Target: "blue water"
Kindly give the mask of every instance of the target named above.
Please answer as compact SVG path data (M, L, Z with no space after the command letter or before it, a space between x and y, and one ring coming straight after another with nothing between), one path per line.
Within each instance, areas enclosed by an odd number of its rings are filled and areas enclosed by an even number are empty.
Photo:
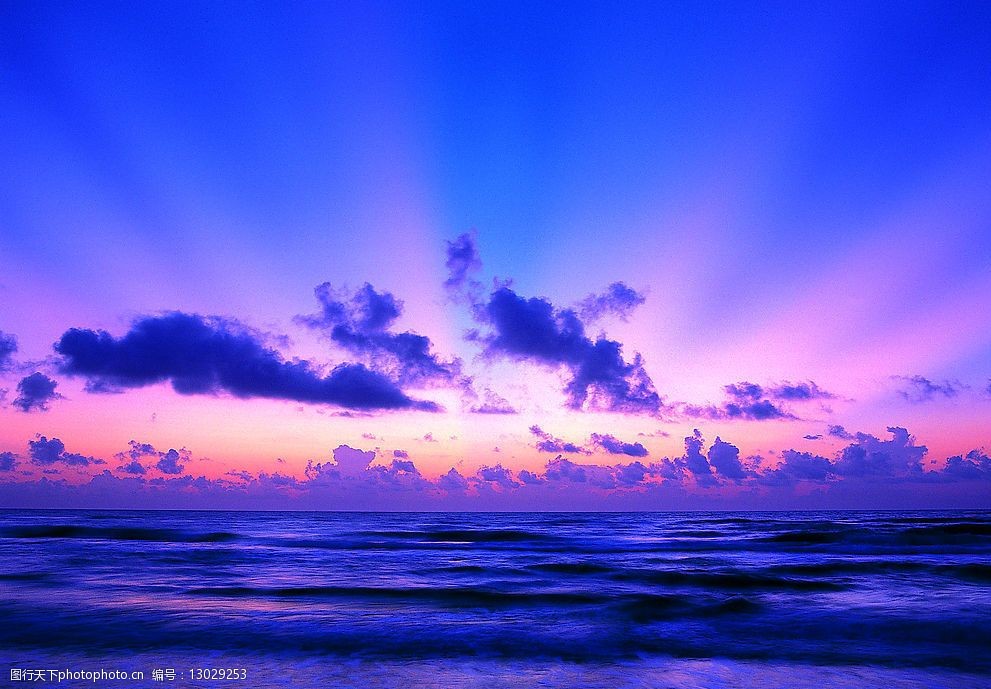
M190 667L244 667L249 681L225 682L239 686L528 686L656 686L683 687L810 686L991 687L991 512L885 512L549 514L34 511L0 511L0 677L13 667L169 667L185 673L183 686L218 686L189 677Z

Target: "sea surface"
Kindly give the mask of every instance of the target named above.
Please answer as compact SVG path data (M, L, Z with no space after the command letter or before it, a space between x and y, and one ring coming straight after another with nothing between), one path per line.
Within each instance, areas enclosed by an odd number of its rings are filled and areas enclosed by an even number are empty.
M6 682L9 671L144 672L144 679L63 680L59 686L163 686L150 678L154 670L175 671L169 686L434 687L954 687L991 687L991 512L601 513L376 513L64 511L0 510L0 676Z

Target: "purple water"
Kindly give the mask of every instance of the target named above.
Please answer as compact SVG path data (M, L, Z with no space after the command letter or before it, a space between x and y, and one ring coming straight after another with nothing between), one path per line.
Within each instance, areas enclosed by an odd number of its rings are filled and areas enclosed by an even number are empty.
M177 686L325 686L796 687L991 687L991 512L674 513L628 514L427 514L66 511L0 511L0 674L12 669L129 670L174 669ZM196 669L243 668L248 680L196 680ZM133 680L99 684L135 686ZM82 679L62 686L93 685Z

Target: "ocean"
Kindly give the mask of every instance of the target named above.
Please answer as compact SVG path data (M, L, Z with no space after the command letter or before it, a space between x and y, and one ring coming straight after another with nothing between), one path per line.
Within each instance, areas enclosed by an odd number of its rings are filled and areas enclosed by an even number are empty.
M0 675L14 686L50 671L48 686L329 687L886 687L991 687L991 511L948 512L414 513L0 510Z

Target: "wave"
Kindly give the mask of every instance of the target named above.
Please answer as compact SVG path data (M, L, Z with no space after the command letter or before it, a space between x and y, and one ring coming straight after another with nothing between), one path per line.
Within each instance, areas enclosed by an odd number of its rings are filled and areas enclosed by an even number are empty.
M422 541L466 543L504 542L553 541L561 539L552 535L521 530L505 529L481 530L447 530L367 531L359 532L359 535L371 538L418 540Z
M78 539L192 543L221 543L237 540L240 536L227 532L189 533L171 529L132 527L95 527L64 524L66 525L32 525L7 527L0 532L5 536L12 538L35 539Z
M233 598L337 598L341 599L384 600L413 603L428 603L461 607L501 607L594 604L607 602L609 598L605 596L580 592L513 592L479 588L461 587L410 587L324 586L284 587L253 587L234 586L230 587L203 587L187 590L188 595Z

